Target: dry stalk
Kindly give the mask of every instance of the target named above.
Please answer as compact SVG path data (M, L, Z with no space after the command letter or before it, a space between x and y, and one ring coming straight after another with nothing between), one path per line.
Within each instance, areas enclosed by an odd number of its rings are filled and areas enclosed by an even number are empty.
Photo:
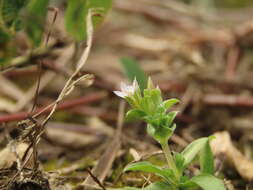
M90 10L87 16L87 46L82 55L78 63L77 64L76 70L74 72L68 80L62 90L54 104L54 105L51 111L44 121L42 122L42 126L44 126L49 120L55 111L60 101L68 94L72 91L76 83L76 81L79 81L81 77L82 79L86 78L86 80L90 80L91 75L87 75L80 77L76 80L73 81L73 80L78 74L79 73L86 62L87 59L92 45L93 32L92 19L91 21L92 14L92 10Z
M40 140L40 138L44 132L45 128L45 126L50 119L51 117L54 113L58 105L63 99L63 98L71 92L74 88L77 82L81 80L85 80L89 82L88 85L93 78L92 75L88 74L80 77L77 77L82 68L86 62L87 59L90 52L91 47L92 43L93 33L92 18L92 14L93 10L89 10L86 21L87 21L87 46L82 55L78 63L77 64L76 70L74 72L67 81L64 86L57 99L54 103L52 108L50 112L43 122L40 124L34 124L33 128L36 128L34 133L30 139L31 142L29 147L27 151L28 154L25 156L24 161L20 169L12 178L8 183L7 185L10 185L16 178L24 168L30 159L32 155L34 155L34 160L36 156L36 150L30 151L28 150L32 148L35 149ZM30 119L34 120L35 116ZM35 115L39 117L39 114Z

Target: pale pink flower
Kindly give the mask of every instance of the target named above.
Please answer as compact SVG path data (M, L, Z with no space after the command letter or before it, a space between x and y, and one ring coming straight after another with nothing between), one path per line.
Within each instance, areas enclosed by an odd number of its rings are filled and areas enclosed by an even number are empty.
M136 80L135 78L132 84L133 85L128 85L122 82L120 85L120 91L114 91L114 93L118 96L122 98L130 97L134 95L134 94L139 88L138 84Z

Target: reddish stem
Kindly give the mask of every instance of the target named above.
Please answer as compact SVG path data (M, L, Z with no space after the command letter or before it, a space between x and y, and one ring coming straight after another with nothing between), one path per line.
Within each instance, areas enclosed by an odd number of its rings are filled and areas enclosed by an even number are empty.
M103 92L99 92L97 93L93 93L76 99L68 100L67 100L62 103L58 105L57 110L62 110L90 103L95 102L104 98L108 95L107 94ZM23 120L28 117L29 113L30 112L21 112L19 113L9 114L1 115L0 118L0 123ZM35 112L32 114L35 114L43 110L47 106L36 109ZM40 114L46 114L50 112L52 108L53 107L50 107L43 112Z

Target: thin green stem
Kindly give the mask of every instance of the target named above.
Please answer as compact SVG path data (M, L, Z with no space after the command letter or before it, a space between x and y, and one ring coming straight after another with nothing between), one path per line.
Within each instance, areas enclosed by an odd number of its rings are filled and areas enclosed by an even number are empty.
M167 142L163 143L161 143L161 146L165 155L167 162L169 166L173 171L175 175L175 176L178 180L180 177L180 175L175 163L174 159L171 153L169 146Z

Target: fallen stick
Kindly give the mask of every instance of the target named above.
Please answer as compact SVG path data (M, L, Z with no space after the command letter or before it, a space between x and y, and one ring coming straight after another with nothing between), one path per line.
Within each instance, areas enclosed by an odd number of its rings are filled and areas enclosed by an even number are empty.
M96 92L98 93L93 93L76 99L68 100L67 100L60 104L59 105L57 108L57 110L62 110L70 108L77 106L83 105L85 104L94 102L102 99L106 97L107 95L107 93L103 92ZM0 115L0 123L23 120L27 118L29 114L29 112L21 112L17 113L11 114ZM45 109L47 106L39 108L33 113L35 114L41 112L43 109L44 111L40 114L45 114L49 113L52 109L52 107L47 107L49 108Z
M238 107L236 106L243 107L253 107L253 97L248 97L237 95L233 95L215 94L208 94L204 96L203 99L204 104L212 106L227 106Z

